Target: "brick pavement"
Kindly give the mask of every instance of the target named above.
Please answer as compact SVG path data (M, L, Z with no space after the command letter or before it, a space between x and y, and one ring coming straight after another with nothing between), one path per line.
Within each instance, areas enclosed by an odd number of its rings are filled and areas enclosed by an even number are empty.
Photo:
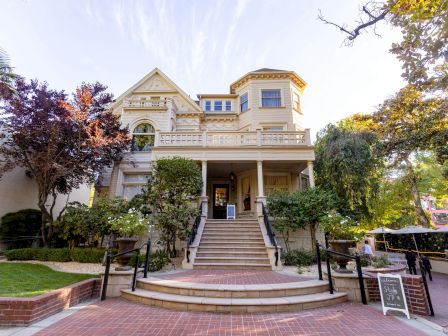
M394 335L421 336L425 334L404 324L391 316L383 316L381 312L373 308L355 303L349 303L323 308L293 313L257 314L221 314L172 311L129 302L119 299L109 299L103 302L96 303L56 323L36 334L42 336L57 336L105 335L109 336L124 335L156 335L160 336L171 335L199 335L203 336L216 335L280 336L286 335L327 336L359 336L377 336Z
M208 284L226 284L233 285L256 284L287 283L301 281L306 281L314 278L311 277L288 275L275 272L269 270L265 271L259 270L188 270L182 272L164 275L152 275L158 278L172 280Z
M435 314L433 317L429 316L424 316L429 320L447 329L448 331L448 305L447 301L448 297L448 275L439 273L432 273L433 281L429 281L429 279L427 276L428 286Z

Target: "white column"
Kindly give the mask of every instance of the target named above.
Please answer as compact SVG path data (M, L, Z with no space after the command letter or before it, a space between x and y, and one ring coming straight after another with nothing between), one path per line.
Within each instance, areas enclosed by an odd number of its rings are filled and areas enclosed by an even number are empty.
M202 187L202 191L201 196L204 197L206 196L207 188L207 161L202 161L202 183L203 181Z
M314 188L315 187L314 172L313 167L313 163L312 161L308 161L307 163L309 176L310 187Z
M263 174L262 161L257 161L257 168L258 186L258 197L264 197L264 187Z

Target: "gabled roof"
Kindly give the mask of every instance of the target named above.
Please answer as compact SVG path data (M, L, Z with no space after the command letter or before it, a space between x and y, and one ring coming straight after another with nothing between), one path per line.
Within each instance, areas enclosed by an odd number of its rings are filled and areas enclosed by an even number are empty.
M156 67L150 72L130 88L125 92L115 99L114 103L112 104L112 108L119 104L125 97L134 91L141 85L145 82L152 77L157 74L159 75L173 87L179 93L181 97L185 99L194 110L199 112L203 112L196 102L178 86L167 76L159 69Z

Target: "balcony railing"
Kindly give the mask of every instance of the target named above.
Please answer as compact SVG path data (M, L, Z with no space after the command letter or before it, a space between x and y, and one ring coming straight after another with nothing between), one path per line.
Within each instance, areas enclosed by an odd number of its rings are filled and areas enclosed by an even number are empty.
M126 108L167 108L167 104L169 101L169 99L159 99L145 100L135 99L133 100L129 99L123 101L123 107Z
M310 146L311 144L309 129L305 131L292 131L266 132L262 131L250 132L219 132L215 131L205 132L156 132L156 136L155 147L246 147L269 146Z

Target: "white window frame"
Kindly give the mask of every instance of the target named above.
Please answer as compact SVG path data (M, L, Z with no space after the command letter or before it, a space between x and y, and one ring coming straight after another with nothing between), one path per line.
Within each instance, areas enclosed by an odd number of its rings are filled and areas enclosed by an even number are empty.
M206 100L204 103L204 109L207 113L208 112L212 111L212 101L210 100ZM210 105L209 109L207 109L208 102Z
M225 103L225 111L227 112L231 112L232 110L232 101L230 100L226 100ZM228 108L229 106L229 110Z
M220 112L224 111L223 110L223 101L221 100L214 100L213 109L213 111ZM217 103L220 103L221 109L217 109Z
M260 108L264 108L268 109L270 108L272 109L284 107L283 103L284 101L283 90L280 88L262 88L264 89L260 89ZM278 91L280 94L280 101L278 106L263 106L263 92L265 92L266 91ZM265 98L268 99L273 99L271 98Z
M246 92L242 94L241 95L239 98L239 103L240 113L242 113L248 110L249 110L249 96L248 92ZM247 103L247 108L244 110L243 111L242 105L245 103ZM241 100L243 96L246 96L246 100L243 102L241 101L243 100Z

